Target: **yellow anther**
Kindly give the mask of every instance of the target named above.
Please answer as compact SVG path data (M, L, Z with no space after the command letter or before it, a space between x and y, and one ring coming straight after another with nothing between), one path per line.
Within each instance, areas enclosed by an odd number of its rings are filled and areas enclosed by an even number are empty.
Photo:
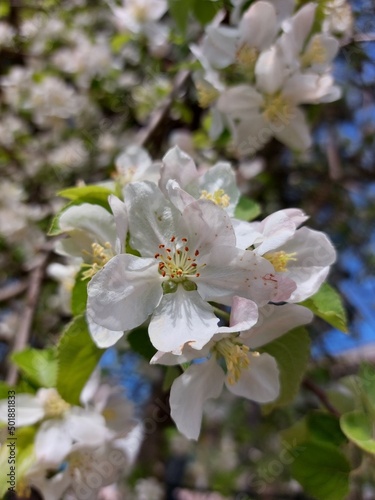
M52 391L48 396L44 404L45 416L48 418L56 418L60 417L70 408L70 404L63 400L60 395L56 391Z
M112 173L111 176L114 180L118 182L122 187L132 182L137 169L136 167L129 167L125 169L120 168L122 167L117 167L117 171Z
M236 59L238 64L244 69L248 69L252 71L258 58L259 53L255 48L251 47L245 43L236 51Z
M31 490L27 483L27 482L23 479L17 481L17 484L15 489L18 497L25 498L29 498L31 494Z
M275 125L288 122L292 113L293 106L282 94L276 94L272 95L265 96L265 99L263 111L263 116L265 120Z
M148 19L148 7L144 5L137 5L133 6L132 11L134 18L140 23L145 23Z
M269 252L263 256L274 266L276 272L283 272L287 271L287 266L290 261L297 261L297 258L295 256L298 254L295 252L291 253L287 253L283 251L276 252Z
M219 95L219 91L214 88L213 86L208 83L202 81L196 82L196 87L198 98L198 103L201 108L208 108L212 103L216 101Z
M200 198L209 200L213 202L217 205L223 208L225 208L229 206L230 202L230 198L225 192L223 189L219 189L214 192L215 193L210 193L204 189L201 193L201 194Z
M226 362L228 383L232 385L236 383L240 378L242 370L246 369L250 366L249 356L249 347L237 341L230 338L225 338L216 343L214 350L219 357L223 357Z
M314 38L308 49L306 51L301 57L301 63L303 67L307 67L311 66L315 64L324 64L327 60L327 51L322 42L319 38Z
M83 251L84 254L90 257L91 264L83 264L89 269L82 274L82 279L86 279L91 278L114 256L112 246L109 242L105 242L103 246L97 243L92 243L92 253L87 252Z

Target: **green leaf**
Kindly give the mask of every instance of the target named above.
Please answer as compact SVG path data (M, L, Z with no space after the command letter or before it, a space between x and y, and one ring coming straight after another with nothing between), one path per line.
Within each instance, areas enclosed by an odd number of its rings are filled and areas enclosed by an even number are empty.
M152 358L157 351L156 350L149 339L148 330L146 327L138 327L130 332L126 338L130 346L133 351L139 354L143 357L148 361Z
M341 429L350 441L354 442L358 447L367 452L375 455L375 423L370 414L358 410L356 411L350 412L343 415L340 420Z
M311 311L334 327L344 332L348 332L347 318L345 310L340 296L336 290L326 283L324 283L316 294L301 303L302 306L308 307Z
M77 202L71 202L62 208L53 218L50 227L48 231L48 236L54 236L58 235L62 233L59 222L61 215L70 207L74 205L77 205Z
M360 367L359 375L360 383L362 391L362 395L366 409L370 412L372 412L375 419L375 370L374 366L368 363L362 363Z
M123 47L125 45L130 41L131 37L130 33L119 33L114 36L111 41L111 46L112 50L116 53L120 52L120 51Z
M189 16L190 10L191 12L192 4L193 0L168 0L169 11L175 22L181 34L185 34L186 32Z
M62 197L76 202L83 203L87 203L98 204L109 210L108 196L115 193L111 190L103 186L89 185L88 186L84 186L68 188L58 192L57 194Z
M293 476L302 486L307 493L317 500L343 500L347 496L349 489L349 474L351 470L350 464L343 453L333 445L325 444L321 442L305 442L298 446L299 453L290 467Z
M245 196L241 196L235 210L235 218L246 221L250 221L254 219L259 216L261 212L261 208L259 204L253 200Z
M280 373L280 383L281 387L279 396L276 401L263 406L264 411L267 413L273 410L275 407L284 406L293 401L298 391L308 364L310 352L310 341L309 336L305 328L300 327L291 331L270 343L262 348L260 352L266 352L276 359Z
M11 357L12 361L17 365L28 380L33 384L39 387L49 388L56 386L57 374L57 357L56 350L52 348L42 350L29 348L22 351L14 353Z
M87 288L89 281L88 279L82 279L85 271L87 267L82 266L77 274L75 279L75 283L72 290L71 301L71 308L73 316L77 316L85 313L87 304Z
M171 387L175 379L181 375L181 369L177 366L168 366L166 368L162 389L164 391L168 391Z
M222 8L222 0L193 0L193 11L194 15L199 22L204 25L208 24L214 17L218 11Z
M80 405L80 395L84 386L97 365L104 351L95 345L89 333L86 320L84 316L77 316L68 326L65 330L60 340L58 347L58 360L57 389L64 400L71 404L76 405Z
M340 427L339 419L333 415L327 412L318 410L320 411L313 411L308 414L306 418L307 422L307 428L310 433L309 441L319 441L323 443L329 443L333 445L339 446L347 441Z

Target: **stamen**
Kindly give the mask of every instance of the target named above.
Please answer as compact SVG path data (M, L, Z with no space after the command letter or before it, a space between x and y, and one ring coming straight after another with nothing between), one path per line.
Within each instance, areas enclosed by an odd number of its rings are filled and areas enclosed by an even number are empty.
M70 404L64 401L59 394L55 390L51 389L51 392L44 403L44 408L46 417L51 418L61 417L70 407Z
M219 95L219 91L214 88L213 86L206 82L201 81L196 83L196 87L198 99L199 106L202 108L208 108L211 104L215 102Z
M215 193L210 193L206 190L201 191L200 199L205 199L209 200L213 202L217 205L223 208L225 208L229 206L230 202L230 198L225 192L223 189L219 189L214 192Z
M295 252L291 253L287 253L283 251L277 252L270 252L265 254L264 256L274 267L276 272L283 272L287 271L287 266L290 261L297 261L297 258L295 256L298 254Z
M83 254L89 256L92 261L92 264L84 264L84 266L88 267L88 270L81 274L83 280L93 277L113 256L114 258L114 253L111 245L109 242L105 242L103 246L98 243L92 243L92 253L86 252L88 251L83 251Z
M263 112L263 116L265 120L275 125L278 125L289 121L293 109L292 105L285 97L280 94L271 95L265 96Z
M249 352L249 347L232 338L224 338L215 344L214 350L217 356L224 358L226 364L227 370L228 383L231 385L235 384L240 378L242 370L246 369L250 366L250 361L248 356Z

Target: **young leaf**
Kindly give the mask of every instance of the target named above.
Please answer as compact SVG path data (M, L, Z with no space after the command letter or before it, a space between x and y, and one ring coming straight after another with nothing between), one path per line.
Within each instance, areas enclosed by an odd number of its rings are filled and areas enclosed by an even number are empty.
M241 196L235 210L235 218L246 221L250 221L254 219L260 215L261 209L260 205L251 199L245 196Z
M324 283L316 294L301 303L302 306L308 307L311 311L334 327L344 332L348 332L346 313L340 296L336 290L326 283Z
M83 273L88 269L82 266L75 278L75 283L72 290L71 301L71 305L72 315L77 316L82 314L86 311L87 299L87 286L90 280L86 279L83 279Z
M264 411L267 413L271 411L276 407L288 405L294 399L298 391L309 360L310 348L310 341L308 333L302 326L289 332L278 339L261 348L261 352L266 352L276 359L280 373L280 383L281 387L279 396L276 401L263 406Z
M17 365L28 380L34 385L46 388L55 387L57 378L57 357L56 350L52 348L42 350L29 348L22 351L14 353L11 357L12 361Z
M303 450L295 459L291 466L291 471L293 476L303 487L305 491L317 500L341 500L347 497L349 486L349 476L351 469L350 465L344 454L335 446L318 441L301 443L298 447L299 450Z
M311 412L307 415L307 428L310 434L310 440L316 441L324 443L329 443L333 445L339 446L347 441L340 427L339 419L335 416L325 411L318 410Z
M60 196L79 203L89 203L96 204L100 205L109 210L108 197L112 194L114 194L112 190L102 186L90 185L85 186L75 187L65 189L56 193Z
M370 414L357 410L357 411L350 412L343 415L340 420L341 429L350 441L354 442L361 449L371 454L375 455L375 430L374 421Z
M192 7L192 0L168 0L169 11L182 35L184 35L186 31L190 12Z
M104 352L95 345L89 333L86 320L84 316L77 316L68 326L65 330L58 346L58 362L57 389L64 400L74 405L80 405L80 395L83 388L99 361Z

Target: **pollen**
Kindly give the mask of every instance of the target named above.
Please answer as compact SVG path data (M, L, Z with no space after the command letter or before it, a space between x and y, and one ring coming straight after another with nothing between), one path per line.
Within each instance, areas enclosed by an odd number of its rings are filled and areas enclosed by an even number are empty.
M255 48L249 46L249 45L245 43L240 46L236 53L236 60L239 66L243 69L254 71L253 70L259 54Z
M219 96L219 91L214 88L213 86L205 82L201 81L196 83L196 87L198 99L199 106L202 108L207 108L216 101Z
M223 358L226 363L228 383L231 385L235 384L240 378L242 370L246 369L250 366L249 351L250 353L249 347L236 340L229 338L225 338L216 343L214 350L217 356Z
M213 202L217 205L223 208L227 208L229 206L230 202L230 198L225 192L223 189L219 189L214 192L215 193L210 193L204 189L201 193L200 198L209 200Z
M207 264L203 263L197 262L197 258L199 254L199 250L191 250L187 244L189 240L185 237L179 239L174 235L170 240L172 244L170 248L165 248L165 245L159 245L159 252L155 253L155 259L160 261L158 265L159 273L164 277L176 283L182 282L200 276L199 270L200 270Z
M315 64L324 64L327 60L327 51L322 42L319 38L314 38L308 49L306 51L301 57L301 63L303 67L307 67L311 66Z
M272 95L265 96L265 99L263 111L263 116L265 120L275 125L278 125L282 123L288 122L292 113L293 106L282 94L276 94Z
M274 266L276 272L283 272L287 271L287 266L290 261L297 261L296 257L297 253L295 252L291 253L287 253L283 251L276 252L269 252L263 256Z
M103 246L98 243L92 243L92 252L83 251L83 254L89 256L92 264L84 264L84 266L89 268L82 274L82 280L86 279L91 278L115 255L113 251L112 246L109 242L105 242Z
M44 408L46 417L51 418L57 418L62 416L71 406L61 398L57 391L51 390L51 392L44 403Z

